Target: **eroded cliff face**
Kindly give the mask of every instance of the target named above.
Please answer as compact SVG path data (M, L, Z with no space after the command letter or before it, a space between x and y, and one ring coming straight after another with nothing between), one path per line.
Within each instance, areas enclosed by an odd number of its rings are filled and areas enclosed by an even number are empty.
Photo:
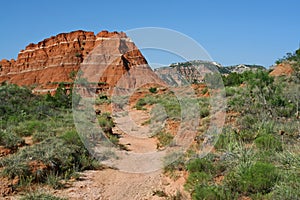
M18 85L33 86L35 92L40 92L42 93L56 89L59 82L73 82L69 74L73 71L77 72L81 66L84 70L85 76L90 77L91 81L106 83L108 87L115 86L123 75L130 71L136 66L140 66L145 69L142 75L147 75L155 79L157 78L151 69L147 64L147 62L141 53L132 41L122 32L114 32L102 31L96 35L92 32L82 31L81 30L68 33L62 33L44 40L36 44L29 44L25 49L20 51L17 60L4 60L0 61L0 83L5 81ZM126 81L131 85L136 83ZM95 64L98 67L90 67ZM100 76L95 76L96 73ZM131 80L136 82L138 80Z

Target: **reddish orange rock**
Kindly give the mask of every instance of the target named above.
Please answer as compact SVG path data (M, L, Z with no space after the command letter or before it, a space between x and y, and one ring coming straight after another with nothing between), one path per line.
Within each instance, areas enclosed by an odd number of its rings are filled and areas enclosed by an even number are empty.
M158 82L160 81L148 65L147 62L135 45L123 32L114 32L102 31L96 35L92 32L80 30L68 33L62 33L44 40L36 44L29 44L25 49L19 52L17 60L4 60L0 61L0 83L6 81L14 84L26 86L33 86L35 92L44 93L48 91L52 91L56 89L59 82L70 82L74 81L70 77L70 73L73 71L77 72L85 60L85 65L91 65L90 61L99 63L98 68L92 67L86 71L87 75L102 74L95 82L106 82L109 88L115 86L119 81L121 77L135 67L141 65L145 70L139 75L153 78L154 81ZM93 54L100 53L95 59Z
M271 76L275 76L290 75L293 73L293 69L290 63L281 63L277 65L276 65L274 69L270 74Z

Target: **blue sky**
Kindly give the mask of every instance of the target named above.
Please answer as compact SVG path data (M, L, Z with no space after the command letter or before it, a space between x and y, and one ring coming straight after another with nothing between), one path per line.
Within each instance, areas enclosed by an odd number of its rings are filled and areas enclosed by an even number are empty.
M162 0L140 1L108 1L46 0L42 1L34 0L21 1L13 0L0 1L1 8L0 17L0 59L4 58L8 59L17 57L18 52L32 42L36 43L44 39L62 32L67 32L79 29L93 31L97 33L102 30L117 31L125 31L131 29L143 27L161 27L176 30L191 37L204 47L214 60L224 65L230 65L242 63L251 64L260 64L268 67L288 52L292 52L299 47L300 37L300 1L295 0L269 1L258 0L246 1L225 0L171 1ZM164 56L156 57L145 51L144 53L149 62L164 63L171 61L167 59L164 60ZM178 61L174 57L174 62Z

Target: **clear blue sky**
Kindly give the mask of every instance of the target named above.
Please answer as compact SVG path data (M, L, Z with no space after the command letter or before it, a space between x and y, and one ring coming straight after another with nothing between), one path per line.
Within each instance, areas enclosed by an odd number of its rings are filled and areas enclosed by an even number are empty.
M296 0L269 1L259 0L246 1L238 0L227 0L169 1L165 0L137 1L113 1L89 0L85 1L69 0L29 0L25 1L9 0L1 0L0 25L1 29L0 34L0 59L4 58L8 59L17 57L18 52L30 43L36 43L50 36L79 29L93 31L97 33L102 30L119 31L142 27L162 27L176 30L193 38L207 50L214 60L224 65L229 65L242 63L253 64L261 64L267 67L273 64L275 60L285 55L285 53L294 51L299 47L300 37L300 1Z

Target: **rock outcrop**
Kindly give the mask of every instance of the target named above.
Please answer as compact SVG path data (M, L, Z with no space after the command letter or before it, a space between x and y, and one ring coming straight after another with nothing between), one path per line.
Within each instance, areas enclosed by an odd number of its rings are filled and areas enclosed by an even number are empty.
M143 66L146 74L154 74L153 79L157 78L151 69L147 64L147 62L135 45L123 32L114 32L102 31L96 35L92 32L82 31L81 30L68 33L62 33L44 40L36 44L29 44L25 49L20 51L17 60L4 60L0 61L0 82L7 82L19 85L32 86L35 92L44 93L56 89L59 82L72 83L73 79L69 76L73 71L77 72L82 65L89 66L92 62L98 66L85 70L85 76L101 74L98 80L92 80L95 82L100 82L108 87L114 86L123 75L135 66ZM103 55L96 55L97 52Z
M270 73L271 76L288 76L292 74L293 73L293 69L291 65L291 63L286 62L282 62L284 63L281 63L273 67L272 66L272 71Z
M244 64L241 64L237 65L224 67L231 73L242 73L248 71L266 70L266 68L260 65L250 65Z
M194 60L196 61L191 61L171 64L171 66L158 68L154 70L157 75L169 85L174 86L180 86L189 84L198 83L204 82L204 78L207 73L210 73L218 71L221 73L227 73L226 69L219 64L215 62L206 61Z

